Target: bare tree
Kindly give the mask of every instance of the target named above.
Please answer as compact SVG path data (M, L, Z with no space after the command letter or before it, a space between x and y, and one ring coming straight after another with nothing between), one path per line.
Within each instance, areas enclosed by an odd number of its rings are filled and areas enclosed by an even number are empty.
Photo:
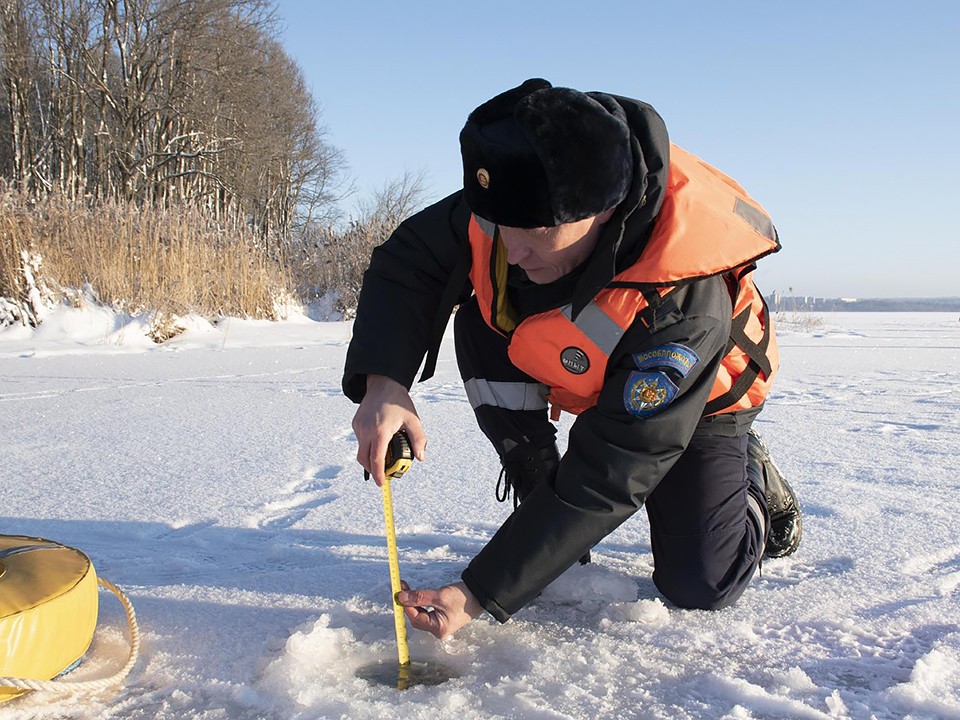
M314 226L306 228L303 241L296 248L299 262L294 263L293 272L298 290L303 298L336 290L339 294L339 309L349 314L355 307L373 249L384 242L402 221L422 205L425 195L423 173L408 173L387 183L369 199L359 203L357 217L349 221L345 227Z
M36 119L35 106L30 95L38 89L37 61L31 29L30 9L26 0L0 0L0 61L9 130L9 147L10 177L19 185L25 188L34 188L38 181L36 163L37 150L34 138Z
M167 204L189 202L204 207L217 218L253 228L262 238L282 238L303 222L297 218L329 215L337 199L338 181L344 167L342 155L328 143L299 69L276 39L271 3L266 0L0 0L0 77L4 91L0 122L0 167L20 190L38 194L57 189L71 197Z

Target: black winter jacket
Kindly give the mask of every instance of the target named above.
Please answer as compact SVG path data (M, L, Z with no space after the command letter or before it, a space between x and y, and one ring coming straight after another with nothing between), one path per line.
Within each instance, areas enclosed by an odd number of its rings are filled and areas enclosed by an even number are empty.
M597 405L577 416L554 483L537 486L463 572L463 580L485 608L500 621L507 620L592 547L637 511L687 446L695 431L738 436L746 431L757 410L701 419L728 341L733 303L725 280L716 276L692 281L670 296L651 330L638 321L629 328L610 357L604 384ZM410 388L430 343L436 322L438 306L455 268L469 250L467 230L470 214L459 191L407 219L373 254L361 292L353 336L346 358L343 392L357 403L363 398L367 374L385 375ZM574 276L544 286L528 285L517 291L516 307L539 310L572 302L576 314L618 273L639 259L662 203L669 164L669 142L661 119L648 104L615 96L625 110L634 133L635 183L605 228L593 253ZM677 378L679 391L669 406L642 420L625 410L623 394L628 375L636 368L631 355L669 343L679 343L694 351L701 360L684 378ZM473 292L468 279L455 292L455 302L464 302Z

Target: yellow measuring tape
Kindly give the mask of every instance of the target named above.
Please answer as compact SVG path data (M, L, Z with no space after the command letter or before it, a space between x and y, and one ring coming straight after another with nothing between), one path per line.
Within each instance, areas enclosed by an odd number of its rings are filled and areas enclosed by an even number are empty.
M401 590L401 586L393 511L391 480L388 476L382 486L383 501L386 531L393 607L398 650L398 658L401 666L410 663L406 632L405 615L402 607L397 601L397 595Z
M410 664L406 632L405 615L402 607L397 600L397 595L401 590L401 585L392 499L391 480L401 477L412 465L413 456L410 441L405 432L401 430L396 433L389 443L385 460L385 481L382 486L383 501L388 551L389 569L391 582L392 600L398 649L398 658L401 669Z

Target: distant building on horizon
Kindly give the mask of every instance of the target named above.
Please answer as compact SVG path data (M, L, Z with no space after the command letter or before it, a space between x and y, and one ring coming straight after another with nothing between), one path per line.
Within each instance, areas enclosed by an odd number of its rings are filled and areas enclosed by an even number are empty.
M765 298L769 307L776 312L847 312L851 311L862 312L960 312L960 297L926 298L859 298L855 297L821 298L809 296L785 296L778 292L773 292Z

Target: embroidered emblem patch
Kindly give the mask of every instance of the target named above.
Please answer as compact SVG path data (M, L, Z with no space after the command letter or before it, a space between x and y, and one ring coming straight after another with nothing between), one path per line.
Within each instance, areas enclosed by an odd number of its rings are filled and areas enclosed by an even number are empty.
M629 413L637 417L643 418L654 414L670 404L676 396L679 389L663 371L648 372L632 371L628 377L624 389L624 406Z
M577 347L571 346L563 350L560 357L561 363L565 369L574 374L582 374L586 372L590 366L589 358L583 350Z
M670 368L676 370L682 377L686 377L690 371L699 361L699 357L695 351L681 344L670 342L647 351L633 354L633 360L639 370L649 370L657 368Z

